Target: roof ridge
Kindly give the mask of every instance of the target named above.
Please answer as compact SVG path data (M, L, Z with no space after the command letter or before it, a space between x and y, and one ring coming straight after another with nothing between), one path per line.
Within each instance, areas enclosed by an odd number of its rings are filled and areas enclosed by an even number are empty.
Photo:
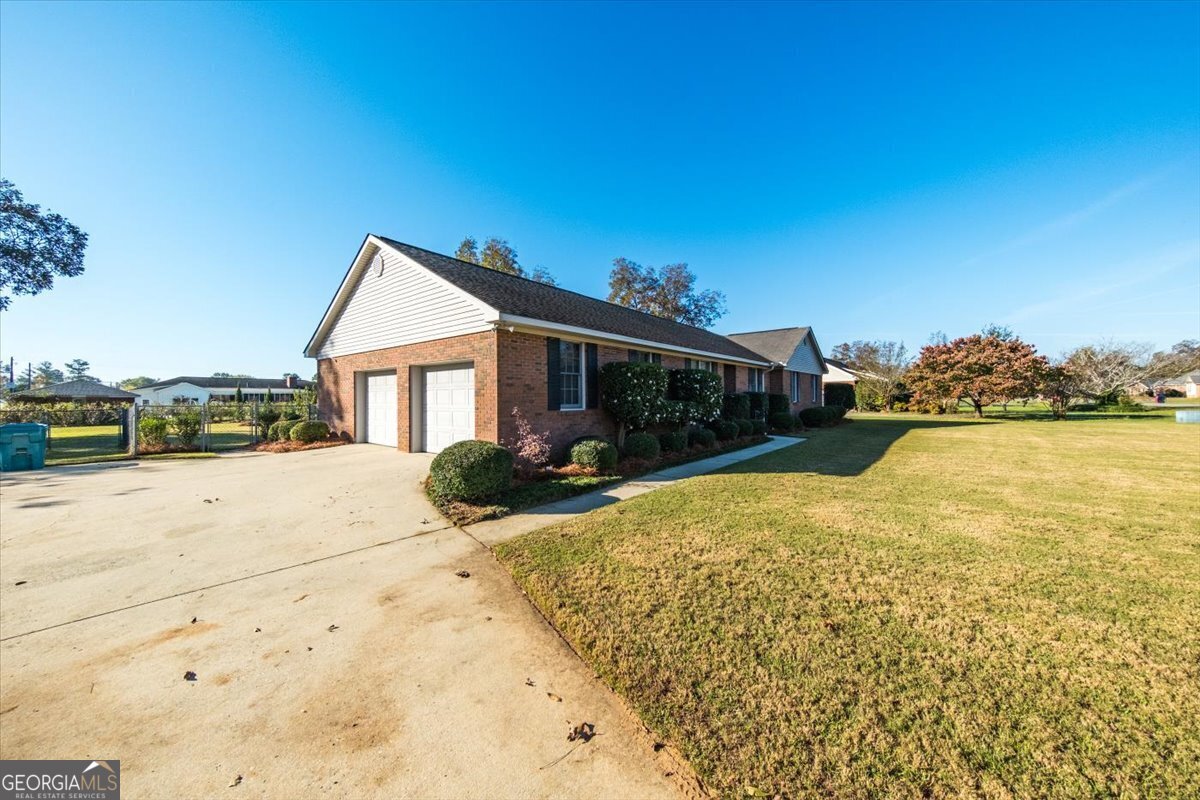
M751 331L731 332L725 336L747 335L759 333L769 333L781 331L796 330L802 330L811 326L786 326L784 327Z
M392 244L408 247L457 262L461 264L505 276L522 280L540 286L574 295L595 302L600 302L615 307L663 320L685 327L728 338L726 334L720 334L715 331L675 320L668 317L663 317L641 310L579 292L559 286L547 284L524 276L493 269L422 247L376 234L372 234Z

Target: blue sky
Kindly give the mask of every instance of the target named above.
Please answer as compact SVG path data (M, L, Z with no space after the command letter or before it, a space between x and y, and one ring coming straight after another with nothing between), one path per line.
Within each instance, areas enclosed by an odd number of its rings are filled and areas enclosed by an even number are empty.
M848 339L900 338L916 349L937 329L954 336L1003 322L1050 354L1101 336L1148 341L1160 347L1200 335L1200 4L765 4L128 5L0 3L0 170L32 200L66 215L91 235L85 274L34 298L18 297L0 319L0 355L20 362L85 358L106 381L134 375L314 372L300 352L367 231L450 253L464 234L505 236L527 266L545 266L568 288L603 297L614 256L654 265L686 260L704 287L724 290L730 308L719 332L811 324L825 348Z

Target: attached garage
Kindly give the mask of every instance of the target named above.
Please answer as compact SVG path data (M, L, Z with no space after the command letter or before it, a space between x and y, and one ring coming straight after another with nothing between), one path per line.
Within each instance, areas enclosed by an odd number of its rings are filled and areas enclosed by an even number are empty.
M364 376L366 429L365 442L397 448L398 436L397 376L395 372L368 374Z
M475 373L473 364L456 364L434 367L426 367L422 369L424 389L422 393L421 424L423 450L436 454L454 442L475 439Z

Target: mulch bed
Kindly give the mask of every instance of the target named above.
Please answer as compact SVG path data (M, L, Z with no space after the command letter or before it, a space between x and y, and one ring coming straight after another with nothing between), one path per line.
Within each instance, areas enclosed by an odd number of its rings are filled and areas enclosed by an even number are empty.
M307 443L291 441L262 442L256 445L252 445L248 449L257 452L284 453L328 448L344 445L349 443L341 439L329 439Z

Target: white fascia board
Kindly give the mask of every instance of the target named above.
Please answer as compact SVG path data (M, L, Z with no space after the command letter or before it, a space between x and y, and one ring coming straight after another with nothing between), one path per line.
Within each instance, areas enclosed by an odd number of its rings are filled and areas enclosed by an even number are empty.
M498 323L499 327L511 327L531 332L542 333L548 332L568 335L599 342L614 343L663 352L669 352L701 357L705 359L737 363L766 368L771 367L771 362L751 360L733 356L615 334L582 327L544 321L526 317L500 313Z
M442 278L388 244L373 234L368 234L365 238L324 315L304 351L305 357L315 358L330 330L340 315L353 290L376 252L385 248L393 255L408 265L419 269L438 283L469 302L483 312L486 321L493 322L499 318L499 312L458 287Z

